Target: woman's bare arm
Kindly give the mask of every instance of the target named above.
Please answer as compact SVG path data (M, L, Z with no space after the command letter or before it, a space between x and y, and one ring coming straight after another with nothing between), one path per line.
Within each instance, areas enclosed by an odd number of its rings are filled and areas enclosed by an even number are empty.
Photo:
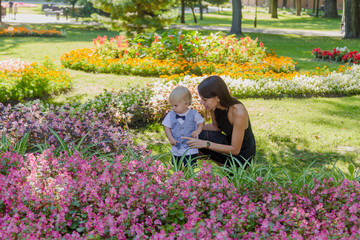
M210 143L209 149L218 152L227 154L238 155L241 149L245 130L248 126L248 115L246 109L242 105L238 104L233 106L229 113L230 113L229 118L230 124L231 122L233 126L232 139L232 144L230 145L219 144L211 142ZM187 139L187 145L192 148L206 148L209 141L205 140L184 137L184 139Z

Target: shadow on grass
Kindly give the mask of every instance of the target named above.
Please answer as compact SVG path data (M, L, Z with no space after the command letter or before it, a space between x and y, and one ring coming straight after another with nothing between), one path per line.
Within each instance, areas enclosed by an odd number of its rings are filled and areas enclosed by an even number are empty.
M269 14L263 14L259 13L257 20L257 24L258 28L268 28L291 29L311 30L320 31L336 31L340 30L341 17L335 18L308 17L310 16L300 17L293 15L282 14L280 13L278 14L279 18L275 19L271 18ZM186 24L192 25L214 25L231 26L232 16L232 12L227 12L223 11L219 13L217 12L205 13L203 16L203 20L200 20L195 24L193 18L192 14L186 14L185 17ZM244 12L244 17L243 15L242 22L243 26L253 26L254 18L253 19L254 13ZM181 23L178 20L177 24Z
M335 116L343 118L352 120L359 121L360 111L360 95L355 96L339 98L334 101L333 101L326 99L317 99L317 102L323 103L315 106L319 107L319 111L323 112L323 113L331 116ZM331 124L331 122L325 122L322 124ZM324 104L326 104L325 106L324 108Z
M276 143L277 146L272 148L268 148L264 150L260 148L257 152L256 158L260 164L270 164L273 168L278 170L285 169L292 174L301 173L301 170L307 168L311 163L315 162L311 169L315 170L319 170L324 167L331 169L332 165L336 162L353 163L356 167L360 167L360 164L357 160L358 158L355 153L341 153L332 151L324 152L315 152L299 146L297 143L292 142L289 136L273 135L270 137L272 141ZM303 144L300 145L307 145L309 144L308 140L304 139L299 139L297 140Z

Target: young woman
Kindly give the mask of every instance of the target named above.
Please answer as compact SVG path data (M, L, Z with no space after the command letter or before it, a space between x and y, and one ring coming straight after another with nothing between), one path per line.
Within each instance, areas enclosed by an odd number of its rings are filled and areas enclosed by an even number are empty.
M212 123L206 124L198 139L194 138L184 137L187 141L187 145L191 148L199 148L202 154L209 155L212 160L219 164L225 164L231 155L239 160L243 164L245 164L247 159L249 164L255 155L256 149L256 145L254 135L252 131L248 113L244 105L235 98L231 96L227 86L221 77L217 76L210 76L202 81L198 86L198 92L200 96L202 105L208 110L210 111Z

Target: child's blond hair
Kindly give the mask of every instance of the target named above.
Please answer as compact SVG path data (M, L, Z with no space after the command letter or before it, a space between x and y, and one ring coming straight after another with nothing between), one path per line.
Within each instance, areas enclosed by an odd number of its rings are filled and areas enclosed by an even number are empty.
M188 103L190 106L192 102L192 96L188 88L187 88L183 86L178 86L174 88L170 94L169 98L169 102L170 104L174 104L182 102Z

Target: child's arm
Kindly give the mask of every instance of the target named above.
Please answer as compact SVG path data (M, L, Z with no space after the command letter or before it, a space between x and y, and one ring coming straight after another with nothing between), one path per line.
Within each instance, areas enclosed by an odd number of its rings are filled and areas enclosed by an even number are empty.
M197 138L199 134L200 134L203 129L205 125L204 121L203 123L199 123L197 126L197 129L196 130L192 132L191 137L196 138Z
M178 141L176 141L176 139L172 136L171 129L168 127L164 126L165 132L168 139L171 145L176 146L176 143L178 143Z

